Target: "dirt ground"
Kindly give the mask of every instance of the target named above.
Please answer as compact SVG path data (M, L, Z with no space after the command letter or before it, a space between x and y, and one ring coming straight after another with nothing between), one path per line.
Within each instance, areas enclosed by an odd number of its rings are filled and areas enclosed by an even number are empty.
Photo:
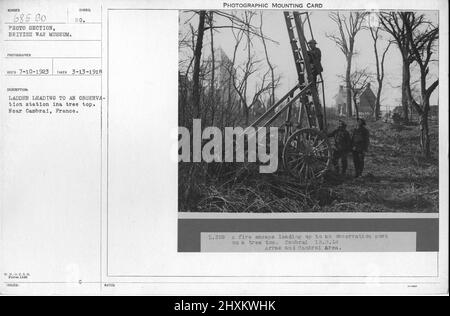
M438 160L438 126L431 124L431 138L432 158L426 160L421 153L419 141L419 127L415 125L396 125L380 121L367 123L371 138L371 144L365 160L365 169L362 177L355 179L352 157L348 156L349 168L345 177L330 171L321 185L312 186L307 188L281 170L274 174L259 174L256 164L227 165L223 163L213 164L179 164L179 211L193 212L438 212L439 177ZM336 126L337 121L335 118L329 126L329 132ZM354 126L354 120L348 123L349 132Z
M380 122L368 122L367 126L371 135L371 145L365 159L365 168L363 177L355 179L351 177L354 171L351 155L349 155L349 166L348 175L343 179L332 179L336 182L325 184L331 195L335 197L329 205L324 205L322 211L348 211L391 212L438 212L439 165L438 160L438 125L432 125L431 131L432 158L424 159L420 151L419 140L419 127L412 125L396 125L379 121Z

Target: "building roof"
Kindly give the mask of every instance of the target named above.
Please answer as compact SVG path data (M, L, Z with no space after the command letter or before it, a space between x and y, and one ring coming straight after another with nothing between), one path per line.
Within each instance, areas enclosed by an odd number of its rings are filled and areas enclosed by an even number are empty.
M341 104L346 103L347 91L347 90L342 84L341 86L340 84L338 93L333 97L336 103L337 104ZM358 91L357 92L357 96L355 97L359 98L362 95L366 93L371 93L373 94L370 83L367 83L365 87L364 87Z

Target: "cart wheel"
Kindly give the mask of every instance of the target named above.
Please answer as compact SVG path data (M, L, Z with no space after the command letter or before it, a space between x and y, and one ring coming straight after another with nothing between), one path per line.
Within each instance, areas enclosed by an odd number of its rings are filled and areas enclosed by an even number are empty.
M293 176L300 179L301 183L307 184L317 182L324 174L328 170L331 160L331 146L325 134L316 129L306 128L294 132L288 139L283 150L283 163L286 170Z

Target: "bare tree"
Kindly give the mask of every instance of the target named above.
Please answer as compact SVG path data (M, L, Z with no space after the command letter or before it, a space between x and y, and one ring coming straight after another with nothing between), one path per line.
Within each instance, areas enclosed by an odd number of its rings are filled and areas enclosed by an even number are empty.
M384 64L386 55L389 49L392 42L388 40L388 43L382 51L380 56L378 48L378 42L381 38L379 33L380 29L379 25L369 25L369 28L373 41L374 52L376 65L376 78L378 85L376 94L376 98L374 110L374 117L377 121L380 117L381 100L381 96L385 74Z
M221 29L230 29L233 31L243 31L248 38L254 36L267 41L276 42L271 39L264 36L260 33L258 29L251 24L251 19L256 13L250 11L246 11L243 18L234 13L230 13L216 10L207 12L203 10L201 11L186 11L194 14L189 20L198 14L198 26L195 32L192 26L191 29L192 37L195 33L195 42L192 59L188 65L186 72L187 76L192 63L193 64L192 79L192 104L194 109L193 114L193 118L200 118L207 114L202 112L202 99L205 99L201 91L204 85L201 85L202 53L204 37L205 32L209 30L211 38L211 54L212 64L215 64L214 47L214 40L213 31ZM211 80L209 83L210 89L209 102L212 107L214 105L215 69L210 67L211 75ZM216 25L213 22L213 16L218 16L231 23L230 24ZM215 117L215 108L211 109ZM247 87L244 81L244 91ZM249 63L249 67L253 63Z
M242 108L245 119L245 124L248 125L249 121L249 112L250 108L247 104L247 94L249 77L257 71L255 65L259 62L255 60L255 56L251 52L252 40L250 32L250 25L252 20L256 13L247 11L244 11L244 19L246 27L245 30L246 41L247 59L244 70L244 76L242 82L242 91L238 92L241 98L242 104Z
M403 119L408 122L410 103L407 90L410 85L411 75L411 71L410 66L414 60L412 54L410 46L410 38L408 37L404 18L408 19L412 16L402 16L402 12L381 12L379 15L381 24L384 30L392 36L402 56L402 99ZM410 24L413 32L418 26L417 21L411 20Z
M200 118L201 114L200 93L199 76L200 78L200 66L202 53L204 32L205 28L205 23L206 11L199 11L199 22L197 32L197 37L195 49L194 54L194 59L193 82L193 105L195 108L194 118Z
M437 87L439 83L439 79L434 80L428 87L427 82L431 58L436 48L435 46L439 36L439 28L432 23L426 20L424 14L418 15L413 12L402 12L401 17L405 26L406 32L414 60L418 65L420 69L420 102L416 101L412 94L410 85L407 86L407 94L410 101L414 108L420 116L421 142L422 149L424 156L428 158L431 154L430 149L430 144L428 118L430 107L430 97Z
M226 121L229 122L232 114L234 110L235 105L232 91L235 91L236 87L236 71L235 67L238 49L243 38L244 32L242 29L238 29L232 28L232 33L234 37L235 42L232 59L231 61L224 65L228 73L228 86L227 93L228 91ZM234 27L234 22L232 19L232 24ZM223 120L222 118L222 123L224 123Z
M210 28L210 32L211 64L211 74L210 85L209 102L211 110L211 121L210 125L214 126L216 111L216 106L217 108L215 97L215 70L216 66L214 46L214 35L213 22L214 12L210 10L208 18L208 23Z
M270 80L267 79L270 70L265 73L260 80L261 80L261 84L256 86L253 97L249 97L249 89L248 85L251 77L260 71L260 66L261 61L256 59L254 52L252 52L252 42L253 38L250 26L256 13L248 11L245 11L242 18L246 25L245 29L239 28L233 29L233 34L235 38L235 43L233 57L233 62L228 65L227 70L230 76L233 87L239 98L239 109L242 113L244 119L243 123L247 126L249 123L251 109L265 92L272 88L272 84ZM242 65L236 65L235 61L237 52L245 36L245 44L246 58ZM275 82L275 88L277 83Z
M362 24L367 14L366 12L350 12L346 15L338 12L332 12L329 16L337 25L339 33L338 35L330 34L325 35L330 39L333 40L344 55L346 59L346 67L345 80L347 95L347 116L352 116L352 107L351 86L350 77L351 75L352 59L355 53L354 49L355 45L355 40L358 33L362 28Z
M260 18L260 26L259 30L261 35L262 42L264 49L265 54L266 62L270 70L271 80L271 90L269 106L273 105L275 102L275 91L276 81L274 71L274 67L270 61L268 52L267 48L266 39L265 40L263 33L263 14L261 11Z
M215 62L214 41L214 37L213 20L213 16L214 12L210 10L209 16L210 36L211 57L211 74L210 91L210 95L212 102L214 98L215 82Z
M189 119L192 118L191 108L190 106L192 99L189 98L192 97L192 82L188 78L192 68L194 61L195 57L194 55L196 43L196 32L192 24L189 22L189 31L184 35L180 33L179 36L179 48L181 51L185 48L189 50L190 54L184 58L181 58L182 54L180 52L179 69L179 114L179 126L189 126Z

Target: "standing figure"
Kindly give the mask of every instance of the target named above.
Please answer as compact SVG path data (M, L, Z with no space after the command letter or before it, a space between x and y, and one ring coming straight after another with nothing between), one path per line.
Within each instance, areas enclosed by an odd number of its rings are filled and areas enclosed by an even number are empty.
M370 142L369 137L370 137L369 132L365 127L366 123L364 119L358 118L357 123L358 127L353 130L351 139L352 143L352 149L353 159L355 170L355 178L361 176L364 168L364 158L365 154L368 150L369 144Z
M308 42L310 50L308 52L309 60L312 70L313 80L313 84L315 85L317 81L317 76L322 73L323 69L321 62L321 51L320 49L316 47L317 43L314 39L313 39Z
M343 120L339 120L339 125L337 129L327 135L329 137L334 137L334 147L332 155L332 162L337 173L339 173L339 159L341 162L341 174L345 175L347 168L347 157L352 148L351 138L349 133L346 129L346 124Z

